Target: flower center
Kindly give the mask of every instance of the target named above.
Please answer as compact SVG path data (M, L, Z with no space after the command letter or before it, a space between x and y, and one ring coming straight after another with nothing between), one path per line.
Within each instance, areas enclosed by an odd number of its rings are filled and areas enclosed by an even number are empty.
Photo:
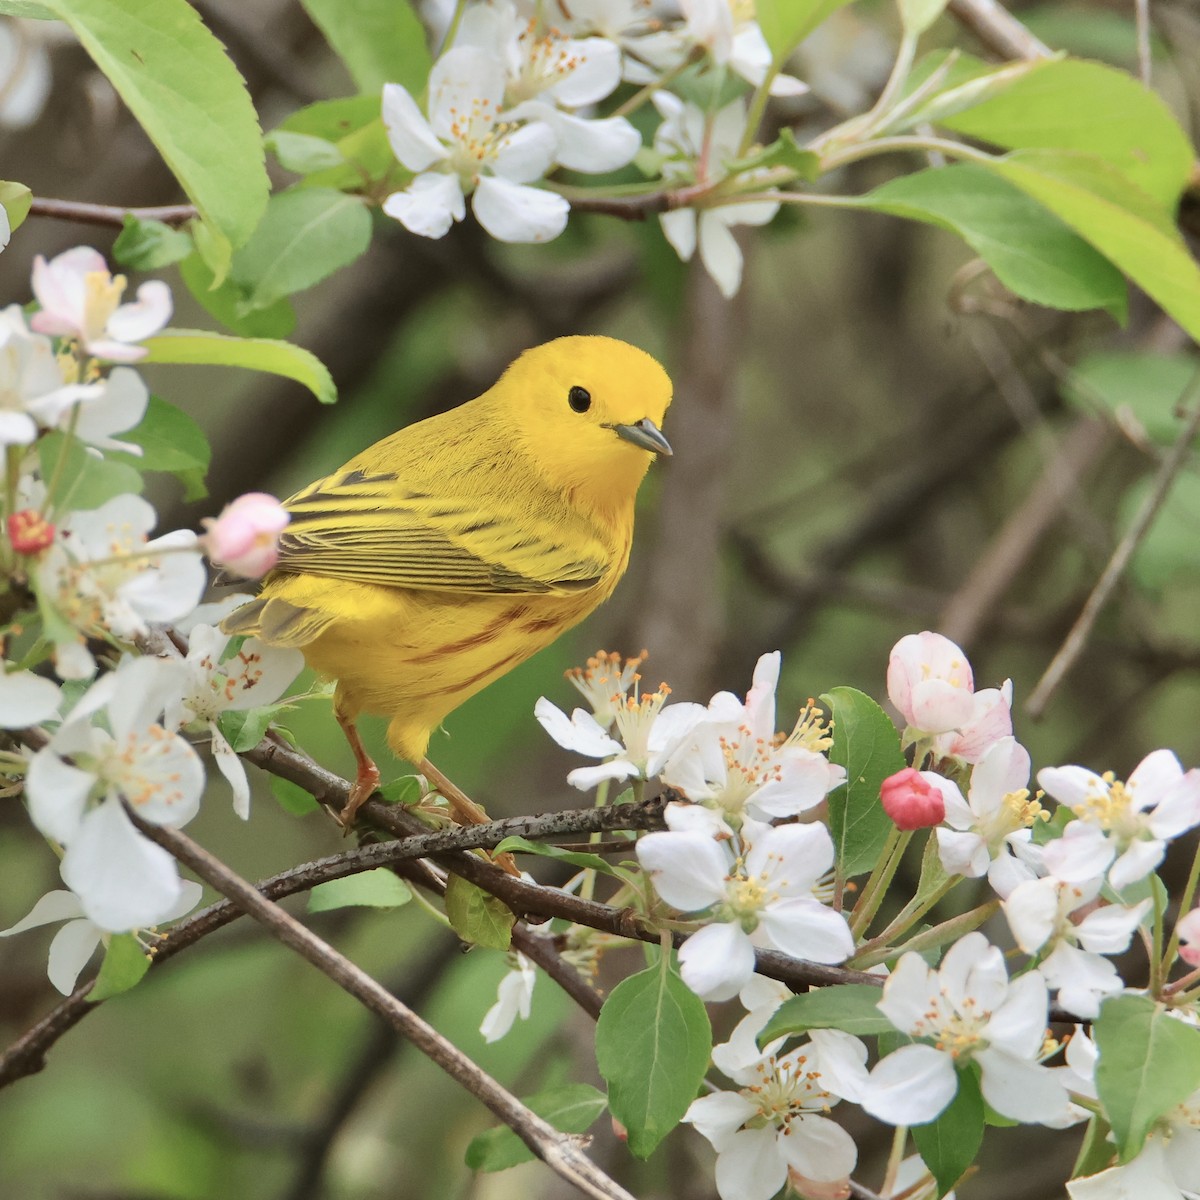
M937 1048L957 1059L969 1057L974 1050L985 1048L988 1043L983 1035L983 1030L992 1015L989 1011L977 1011L977 1001L971 996L962 997L961 1010L952 1001L943 987L939 998L934 1000L930 1008L915 1022L911 1032L915 1036L932 1039Z
M644 768L649 758L649 737L655 721L671 690L667 684L662 683L656 692L640 696L636 693L630 696L613 696L612 701L615 707L615 718L621 741L626 748L630 761Z
M1134 837L1140 830L1139 816L1134 803L1133 790L1126 784L1117 780L1110 770L1101 777L1106 786L1103 791L1093 791L1080 803L1072 807L1072 811L1080 819L1097 825L1106 832L1112 832L1125 837Z
M518 40L523 56L522 66L518 78L509 84L508 97L512 104L535 98L542 92L552 87L570 75L585 61L585 57L575 52L569 39L556 29L551 29L541 35L535 34L536 22L532 20L519 36Z
M126 279L123 275L111 276L105 271L88 272L84 278L83 335L85 343L97 339L103 334L109 320L119 305L126 286Z
M758 1113L745 1124L750 1127L772 1126L786 1134L792 1122L813 1111L829 1111L833 1097L819 1085L820 1072L809 1068L807 1056L796 1054L780 1059L770 1055L754 1065L758 1080L742 1089L743 1095L757 1106Z
M607 730L616 717L616 706L623 704L629 689L642 680L638 670L649 653L643 650L641 654L628 658L622 666L622 655L612 652L601 651L588 659L584 669L576 668L566 671L566 677L586 699L599 723Z
M450 108L450 135L454 142L448 160L451 167L459 176L465 186L475 183L484 167L495 159L504 142L516 126L511 122L499 122L497 112L488 98L472 99L470 110L464 113L455 107Z

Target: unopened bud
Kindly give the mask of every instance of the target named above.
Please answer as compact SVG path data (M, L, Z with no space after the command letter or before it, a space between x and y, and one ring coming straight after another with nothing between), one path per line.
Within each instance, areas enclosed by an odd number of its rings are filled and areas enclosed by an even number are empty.
M908 831L934 826L940 823L945 817L945 803L941 791L925 779L920 772L911 767L907 767L882 781L880 793L884 810L900 830Z
M25 509L9 515L7 519L7 530L10 542L17 553L24 555L33 555L42 552L53 543L55 535L55 526L34 509Z
M279 535L289 522L290 516L277 499L264 493L248 493L237 498L226 507L217 518L207 518L203 520L206 531L200 540L209 557L213 562L247 578L258 578L267 573L277 562Z

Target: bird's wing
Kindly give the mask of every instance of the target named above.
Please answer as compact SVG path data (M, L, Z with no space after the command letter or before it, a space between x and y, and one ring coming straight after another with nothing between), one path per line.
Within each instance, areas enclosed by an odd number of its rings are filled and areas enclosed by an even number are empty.
M282 534L277 569L385 586L484 593L528 593L579 591L597 584L611 565L612 553L584 520L557 506L551 514L540 515L517 499L505 504L462 496L434 495L402 486L393 473L358 471L323 478L285 502L293 520Z

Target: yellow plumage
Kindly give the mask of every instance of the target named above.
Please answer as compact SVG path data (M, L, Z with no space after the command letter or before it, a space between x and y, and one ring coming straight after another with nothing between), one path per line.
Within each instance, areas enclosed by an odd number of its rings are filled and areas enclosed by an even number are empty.
M382 440L285 502L293 518L281 540L279 561L258 598L232 613L223 626L228 632L254 634L271 645L299 647L314 670L337 681L334 707L359 757L360 774L347 819L377 780L351 726L361 711L387 715L389 745L404 758L421 764L433 729L464 700L575 625L611 594L629 562L636 491L655 453L671 453L658 428L671 399L671 383L659 364L641 350L608 337L564 337L523 353L488 392L454 410L414 424Z

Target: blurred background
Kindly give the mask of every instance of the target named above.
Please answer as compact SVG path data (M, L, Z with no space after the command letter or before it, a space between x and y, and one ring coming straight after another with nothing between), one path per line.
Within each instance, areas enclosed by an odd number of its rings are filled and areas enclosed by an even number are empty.
M781 724L809 697L845 683L882 699L888 650L903 633L935 628L965 646L979 687L1014 680L1016 732L1039 766L1076 761L1125 775L1149 749L1169 745L1189 767L1200 759L1200 485L1186 473L1097 624L1081 658L1035 721L1024 704L1068 632L1180 424L1173 406L1198 365L1181 332L1136 294L1126 329L1104 315L1051 313L1013 301L951 236L884 216L823 212L782 217L745 240L746 282L732 303L669 249L655 224L573 216L565 236L547 247L500 246L467 222L440 243L419 239L383 217L368 255L297 300L294 338L328 364L343 399L329 410L289 382L217 368L147 368L152 387L204 425L214 449L208 499L187 505L173 480L152 495L166 528L192 526L247 489L286 495L391 430L474 397L521 349L567 332L624 337L661 358L677 385L665 427L676 456L656 465L641 495L632 567L613 599L586 623L451 715L429 756L497 816L589 804L564 783L572 759L549 742L531 716L538 695L572 704L562 672L599 648L649 653L646 682L669 681L677 698L704 701L720 687L744 694L759 653L782 649ZM559 1197L563 1186L538 1164L476 1178L461 1164L464 1146L490 1116L308 967L239 922L100 1009L52 1050L47 1070L0 1093L0 1196L34 1200L330 1200ZM167 204L181 199L152 147L81 49L51 24L0 20L0 175L28 183L36 195L120 205ZM536 987L532 1019L489 1048L476 1031L507 963L497 952L461 953L453 937L413 905L392 913L345 909L312 923L519 1093L594 1074L590 1025L545 978ZM196 6L246 76L266 130L306 103L352 90L342 67L294 0L206 0ZM869 103L887 75L896 38L891 5L862 3L840 13L805 44L793 68L814 90L783 115L815 130ZM259 776L249 825L235 820L220 780L190 833L253 879L345 847L326 818L285 812ZM1010 6L1051 46L1136 69L1133 1ZM601 1128L598 1159L640 1197L712 1196L710 1149L688 1129L675 1132L650 1164L636 1164ZM1022 1197L1057 1196L1075 1149L1069 1138L992 1129L981 1175L960 1196L1014 1195L999 1165L1020 1163ZM1190 132L1200 106L1200 16L1191 2L1153 4L1154 83ZM12 803L0 806L0 928L14 923L57 879L54 862ZM6 1044L56 1003L44 971L48 929L0 942L0 1032ZM0 259L0 303L27 303L31 257L86 243L108 251L114 230L32 218ZM289 723L311 754L344 774L353 768L326 701L308 701ZM214 327L171 268L177 326ZM889 176L885 160L857 164L837 187L862 192ZM363 722L388 778L407 770L383 749L382 722ZM947 18L933 35L977 53L987 51ZM872 1159L887 1147L864 1131L859 1178L873 1184Z

